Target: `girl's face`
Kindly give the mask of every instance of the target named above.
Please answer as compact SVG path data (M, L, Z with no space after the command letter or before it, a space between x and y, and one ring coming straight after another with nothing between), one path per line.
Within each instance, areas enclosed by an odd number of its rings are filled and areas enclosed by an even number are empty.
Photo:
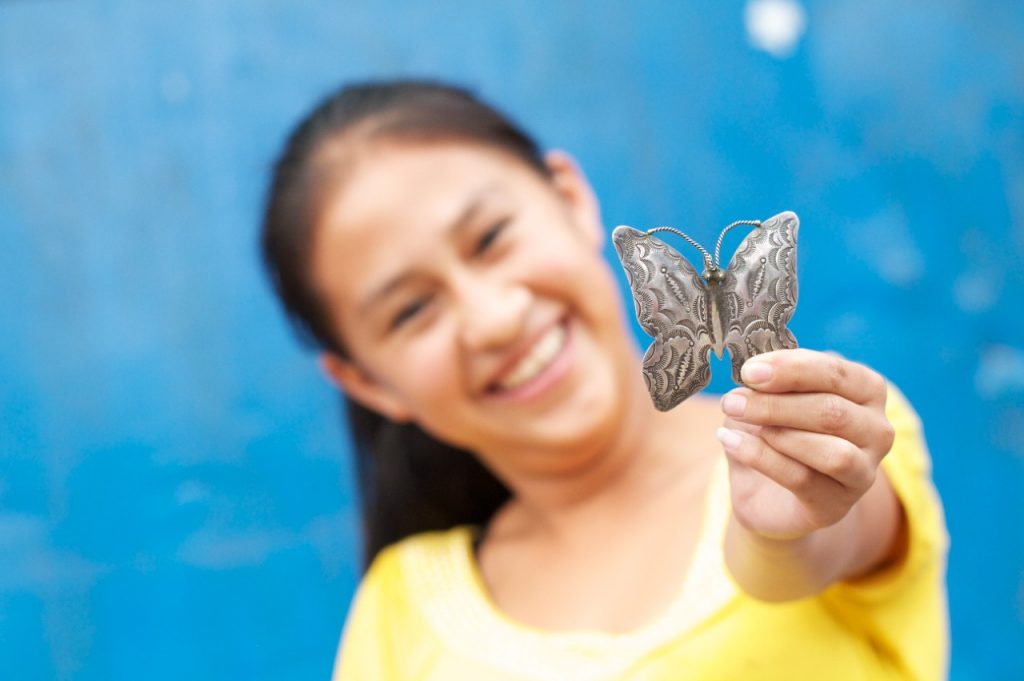
M603 235L598 210L585 179L565 154L550 154L551 181L504 152L466 143L423 145L377 144L360 155L337 194L329 196L318 224L312 260L314 282L327 304L337 333L350 352L350 360L325 356L324 367L351 397L397 421L413 421L439 439L474 451L494 465L562 470L613 435L623 415L627 381L636 381L636 358L624 326L617 288L600 251Z

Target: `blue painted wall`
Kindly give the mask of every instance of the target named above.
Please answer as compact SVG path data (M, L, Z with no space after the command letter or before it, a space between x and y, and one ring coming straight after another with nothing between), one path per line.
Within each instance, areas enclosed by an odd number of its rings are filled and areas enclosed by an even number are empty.
M19 679L326 678L357 573L358 522L337 400L290 337L256 265L255 235L268 166L291 124L320 96L348 79L400 75L442 76L472 86L522 120L544 143L576 153L597 187L607 224L677 224L707 243L726 222L792 209L801 214L801 302L792 326L803 346L837 350L884 371L905 390L925 419L953 541L949 577L954 639L953 679L1024 679L1024 265L1024 5L1018 2L838 0L806 3L806 32L789 56L776 56L749 43L742 2L587 3L583 2L389 3L319 1L121 2L0 1L0 674Z

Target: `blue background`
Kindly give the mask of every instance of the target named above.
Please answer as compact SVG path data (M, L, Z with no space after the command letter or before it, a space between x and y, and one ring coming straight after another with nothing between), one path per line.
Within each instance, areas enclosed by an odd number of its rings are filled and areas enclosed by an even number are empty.
M0 3L0 677L22 679L327 678L358 568L358 527L346 440L334 395L290 335L260 273L254 244L268 168L287 131L317 99L346 79L401 75L441 76L473 87L521 120L544 143L576 154L601 196L606 224L677 224L708 244L728 221L796 210L801 216L801 302L791 326L803 346L841 351L886 373L907 393L924 418L952 537L949 577L954 642L953 679L1024 679L1024 305L1024 4L1016 2L845 0L805 4L808 30L788 59L757 49L748 41L743 2L551 3L547 2L421 3L234 1L71 2L19 0ZM728 388L723 365L717 365L716 389Z

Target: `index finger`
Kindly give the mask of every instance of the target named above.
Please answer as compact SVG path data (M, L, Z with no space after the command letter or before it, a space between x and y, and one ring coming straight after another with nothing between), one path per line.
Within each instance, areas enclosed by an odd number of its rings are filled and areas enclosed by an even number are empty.
M886 381L880 374L863 365L843 358L839 355L798 348L769 352L754 356L745 362L741 370L741 378L748 387L765 392L824 392L836 394L858 404L884 404L886 393Z

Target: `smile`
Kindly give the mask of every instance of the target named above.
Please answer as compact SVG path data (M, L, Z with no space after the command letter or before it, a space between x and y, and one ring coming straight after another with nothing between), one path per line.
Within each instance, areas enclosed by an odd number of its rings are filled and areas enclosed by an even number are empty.
M554 326L541 337L533 346L530 351L517 362L498 385L499 389L508 390L514 389L528 382L539 374L552 362L564 345L566 337L566 332L563 325L559 324Z
M528 398L543 392L552 385L567 371L570 361L566 349L569 343L569 335L567 322L563 321L553 325L539 337L529 350L513 364L493 386L492 395L515 399Z

